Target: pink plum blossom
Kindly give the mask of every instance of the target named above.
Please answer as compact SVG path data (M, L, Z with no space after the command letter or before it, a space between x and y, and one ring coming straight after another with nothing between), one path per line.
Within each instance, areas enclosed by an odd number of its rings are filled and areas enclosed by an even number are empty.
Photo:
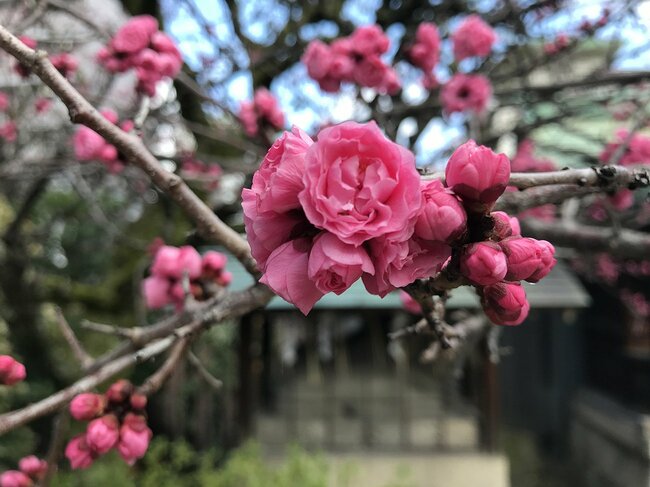
M374 267L367 253L362 247L358 247L342 242L334 235L328 232L323 232L314 239L313 246L309 255L308 272L309 277L320 291L324 293L331 292L341 294L360 278L363 273L374 274Z
M453 33L451 37L453 44L453 50L456 61L460 61L466 58L478 56L484 57L489 55L497 38L496 34L492 28L477 15L471 15L467 17Z
M303 180L306 186L300 193L299 198L306 215L313 225L331 232L344 242L357 246L371 238L386 236L402 241L411 235L421 205L420 179L415 167L413 154L385 137L374 122L363 124L346 122L321 131L316 142L307 149Z
M422 184L421 190L423 197L422 209L415 224L415 235L426 240L433 240L451 243L459 237L466 231L467 221L467 216L457 196L443 186L438 179Z
M484 75L471 75L460 73L453 76L442 88L440 94L440 99L445 113L450 114L456 112L461 112L472 111L480 115L485 110L492 95L492 88L489 80Z

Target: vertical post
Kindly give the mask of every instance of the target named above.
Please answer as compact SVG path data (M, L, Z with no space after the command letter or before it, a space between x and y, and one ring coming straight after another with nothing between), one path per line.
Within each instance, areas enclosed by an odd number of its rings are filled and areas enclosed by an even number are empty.
M480 439L482 449L491 452L495 451L497 446L498 425L499 419L499 394L497 361L492 352L494 346L490 342L495 339L490 336L491 330L481 342L481 364L479 372L479 376L481 377L480 384Z
M252 411L252 395L251 386L252 382L251 371L252 355L251 346L253 333L253 323L252 314L248 314L242 317L239 328L238 353L238 378L237 401L237 420L238 430L236 434L237 438L237 442L241 442L251 435Z

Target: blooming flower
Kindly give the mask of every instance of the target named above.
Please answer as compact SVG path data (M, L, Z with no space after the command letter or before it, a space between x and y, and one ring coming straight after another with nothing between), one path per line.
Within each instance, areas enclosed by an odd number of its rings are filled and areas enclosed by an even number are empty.
M415 221L420 210L421 196L419 189L420 179L415 167L413 154L385 138L375 123L359 124L352 121L321 130L316 142L307 149L304 176L305 187L298 196L307 217L314 226L333 232L341 241L357 246L371 238L386 236L402 241L412 234Z
M313 247L310 252L308 266L308 276L322 293L326 293L331 291L337 294L341 294L360 278L363 273L374 274L374 267L367 253L362 247L358 247L342 242L334 235L328 232L323 232L314 239Z
M459 112L472 111L479 114L484 111L492 94L492 88L488 79L481 75L469 75L461 73L457 73L441 88L440 98L444 111L448 114Z
M413 238L403 241L397 241L386 238L380 238L369 241L370 255L375 268L374 276L365 272L362 277L365 286L368 292L383 297L394 289L408 285L418 279L432 277L440 271L451 255L451 247L441 242L429 241Z
M470 15L464 20L451 36L453 44L453 50L456 61L460 61L466 58L478 56L484 57L489 55L497 38L496 34L492 28L477 15Z

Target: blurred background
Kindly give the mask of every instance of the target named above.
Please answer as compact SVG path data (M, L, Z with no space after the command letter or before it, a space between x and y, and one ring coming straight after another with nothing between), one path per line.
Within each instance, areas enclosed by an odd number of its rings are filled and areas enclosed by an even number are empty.
M327 295L307 318L279 298L234 323L209 330L193 348L198 365L182 362L166 385L152 398L148 412L155 439L147 456L131 469L112 453L86 471L71 473L63 463L52 485L362 486L421 487L650 486L650 260L643 251L603 252L556 230L580 226L649 231L650 217L646 191L584 198L524 209L519 214L525 234L556 242L561 261L545 281L527 287L532 312L521 327L490 327L470 289L456 289L447 307L448 319L466 329L466 342L452 353L438 354L425 336L391 337L394 331L417 322L396 292L380 300L357 284L341 296ZM452 150L469 137L511 156L515 171L587 166L610 160L606 152L635 136L647 142L650 68L650 2L639 0L329 0L4 0L0 2L0 23L17 35L28 35L50 54L70 53L78 63L68 79L97 107L114 109L120 120L132 119L146 144L168 170L181 174L224 221L243 233L240 195L277 133L271 126L247 136L239 120L240 105L265 86L273 93L284 114L284 129L295 125L313 135L323 126L347 120L376 120L389 137L412 150L423 173L442 169ZM104 353L120 339L88 330L95 323L132 327L150 324L174 310L147 311L140 292L155 240L209 250L179 209L134 166L114 171L97 161L80 164L75 155L67 110L37 78L16 74L14 59L0 53L0 89L10 99L0 118L0 353L11 353L28 366L30 380L10 390L0 389L0 412L10 410L51 394L81 375L56 325L63 314L91 354ZM336 93L326 93L309 75L301 59L310 40L332 41L368 24L379 24L392 42L383 60L394 67L402 87L393 95L345 82ZM137 93L135 73L111 74L95 61L99 50L130 15L153 15L180 48L185 66L175 79L159 81L150 97ZM441 58L433 73L442 86L456 73L482 73L491 80L493 95L484 114L444 113L437 88L423 88L422 71L408 62L406 49L421 21L436 23L442 37ZM491 56L454 62L449 35L472 12L482 17L499 35ZM43 418L0 439L0 468L9 469L23 456L49 450L53 418ZM253 279L230 256L231 289L244 289ZM130 371L129 379L138 384L160 364L153 362ZM633 162L650 164L650 151L640 150Z

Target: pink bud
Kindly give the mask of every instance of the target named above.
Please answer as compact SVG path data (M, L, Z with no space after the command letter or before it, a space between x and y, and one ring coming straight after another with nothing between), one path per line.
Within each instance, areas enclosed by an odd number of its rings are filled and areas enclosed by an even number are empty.
M481 292L482 296L481 303L486 314L493 323L501 325L518 325L527 317L530 307L523 287L517 283L498 283L493 285L484 287Z
M116 445L119 439L119 423L115 415L108 414L89 422L86 432L86 441L91 450L99 454L106 454L110 449Z
M542 264L541 259L541 250L536 239L513 237L503 240L500 244L502 250L505 255L508 269L506 279L510 281L515 281L526 280L536 273Z
M66 445L65 454L69 461L72 469L84 469L88 467L93 463L95 456L86 441L85 435L83 434L75 437Z
M204 274L208 274L210 275L217 274L222 271L225 267L227 262L227 257L223 254L219 252L215 251L207 251L202 257L202 270Z
M460 264L460 268L463 275L474 284L481 285L487 285L494 284L504 279L507 271L506 257L501 250L498 244L491 242L480 242L467 245L461 255Z
M125 379L120 379L110 386L106 393L106 396L109 402L114 403L121 403L126 401L132 393L133 389L131 382Z
M132 408L136 410L143 410L146 408L147 402L147 398L145 395L138 393L133 393L130 398L130 403Z
M511 220L508 214L504 212L500 211L490 213L494 221L494 235L497 240L502 240L509 237L513 235L513 229L511 224Z
M534 283L538 282L549 274L557 262L558 261L554 258L555 250L553 245L547 241L543 240L535 240L540 253L540 263L537 269L530 277L526 279L529 282Z
M233 276L231 272L227 271L223 271L217 276L216 281L220 286L225 287L229 285L232 281Z
M170 246L162 246L155 256L151 271L154 275L170 277L180 279L187 273L191 279L197 278L201 275L202 263L200 254L192 246L183 246L179 248Z
M47 470L47 462L38 458L34 455L30 455L21 459L19 462L19 467L22 472L30 477L34 479L41 479L45 474Z
M458 199L451 191L446 189L439 180L434 180L420 186L423 197L423 203L422 210L416 222L415 229L415 235L426 240L432 240L450 243L459 237L466 231L467 221L466 213Z
M70 414L76 419L82 421L88 421L98 416L103 413L105 405L105 399L102 395L91 393L83 393L76 396L70 403Z
M13 357L6 355L0 355L0 384L7 385L13 385L25 379L26 375L26 371L24 365L15 360Z
M171 282L166 278L154 275L143 280L142 285L142 291L147 308L152 309L159 309L170 303L170 298Z
M31 479L24 473L19 471L13 470L9 470L0 475L0 487L30 487L34 485Z
M504 154L496 154L490 149L484 146L478 146L473 140L469 141L457 148L450 158L445 170L446 183L454 192L461 197L467 209L483 211L492 207L494 203L505 190L510 176L510 162Z
M152 432L147 426L144 416L128 413L125 418L120 431L120 440L117 447L120 454L125 461L131 465L138 459L144 456L148 448L152 436Z

